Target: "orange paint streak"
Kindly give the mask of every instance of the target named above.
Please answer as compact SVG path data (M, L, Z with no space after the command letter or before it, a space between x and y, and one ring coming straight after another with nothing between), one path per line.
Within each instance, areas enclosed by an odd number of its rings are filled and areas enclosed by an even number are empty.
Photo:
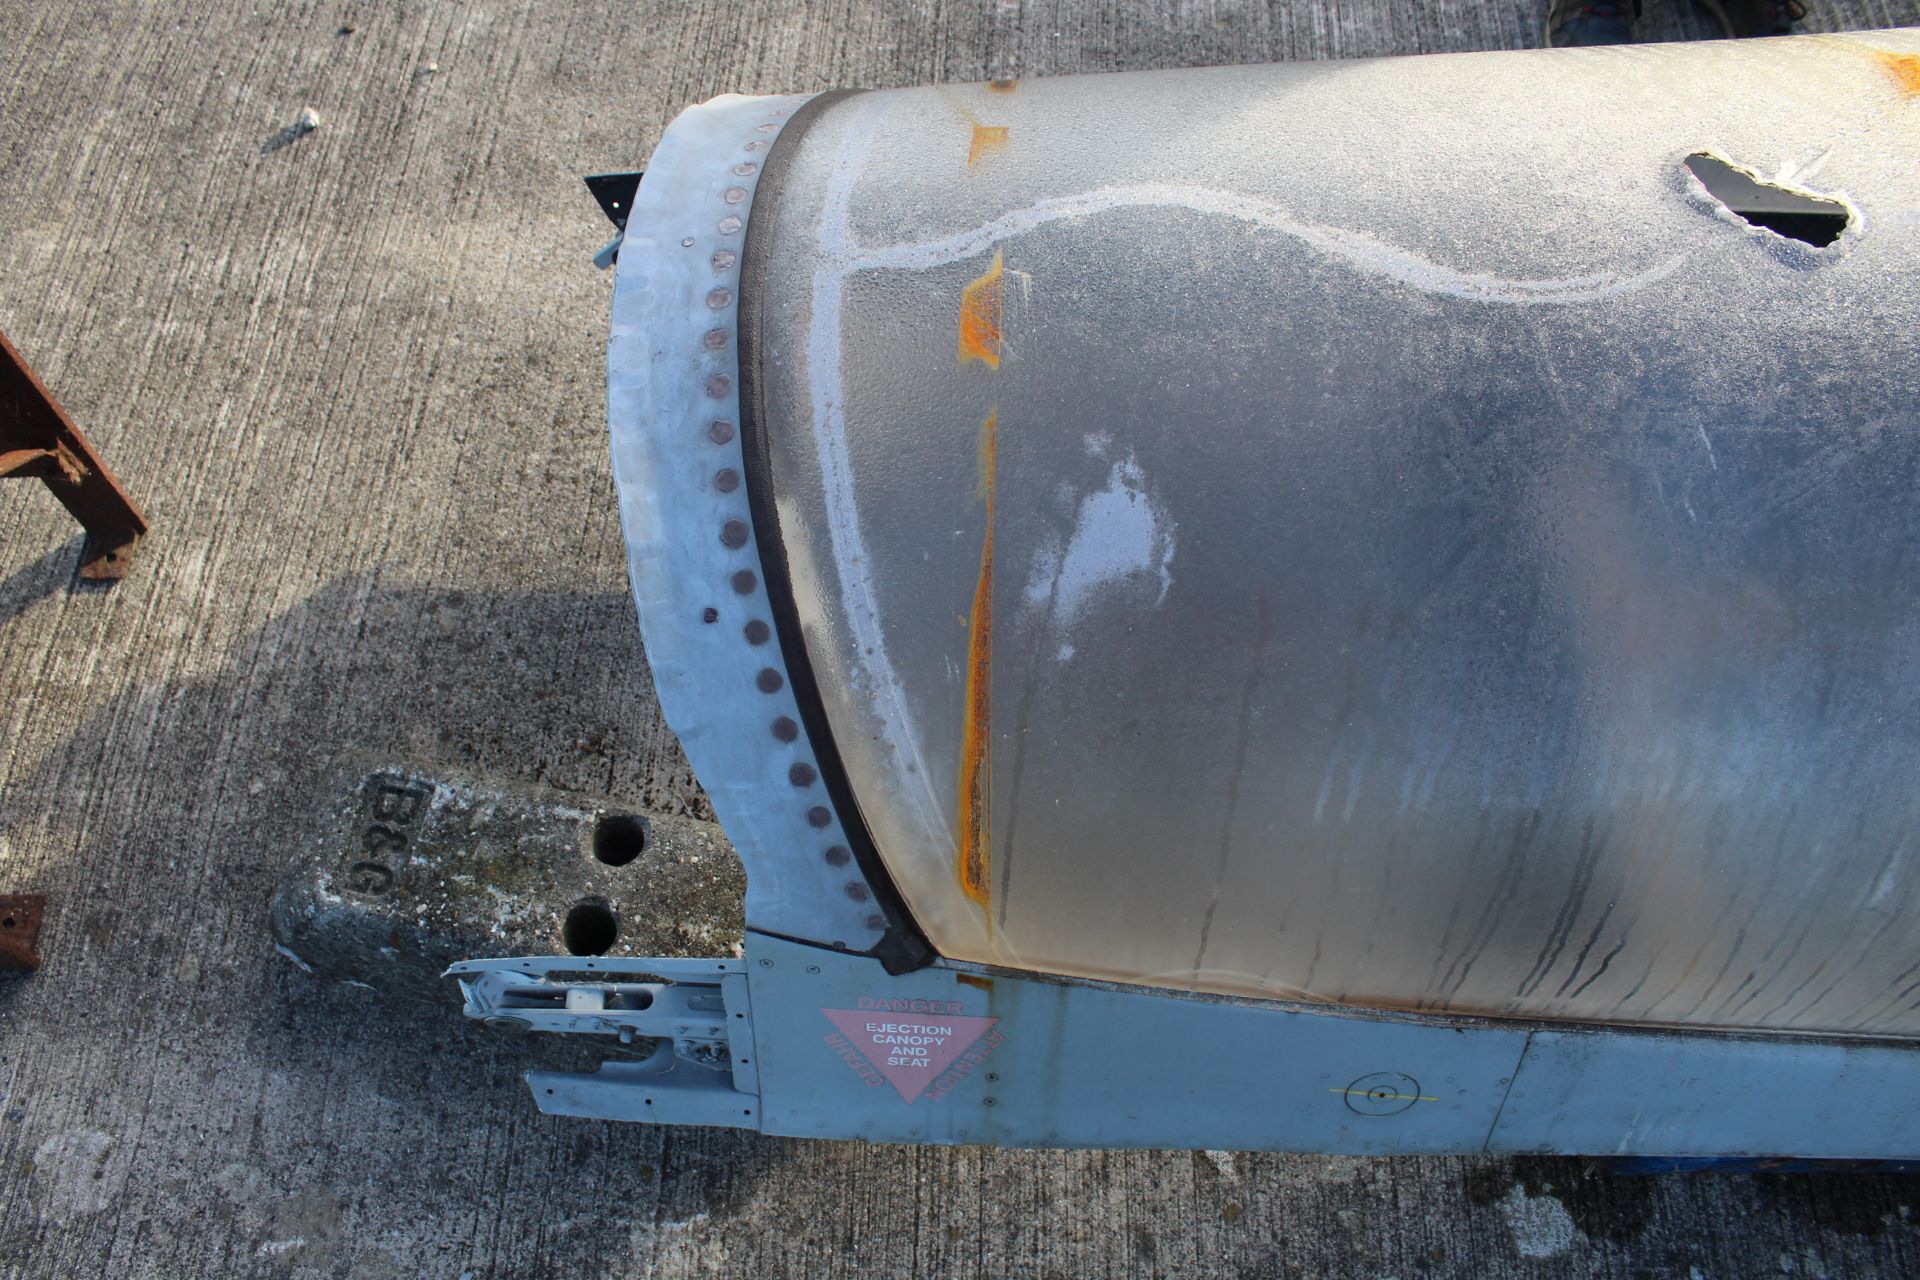
M1009 140L1009 128L1004 126L991 126L973 123L972 134L967 163L972 168L981 158L1005 149Z
M981 554L980 569L970 618L964 715L961 751L958 879L967 897L985 909L991 902L990 764L991 664L994 495L997 425L997 412L990 412L981 428L979 490L986 502L986 527Z
M960 362L979 361L997 370L1000 364L1000 347L1003 291L1002 286L1003 269L1001 256L997 251L989 270L964 288L961 301L958 350Z
M1878 59L1902 91L1911 96L1920 96L1920 55L1887 53L1883 52L1877 55Z

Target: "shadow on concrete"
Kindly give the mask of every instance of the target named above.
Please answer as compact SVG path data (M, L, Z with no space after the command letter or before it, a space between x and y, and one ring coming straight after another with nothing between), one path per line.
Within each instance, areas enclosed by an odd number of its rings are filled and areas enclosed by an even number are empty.
M238 641L212 673L144 685L93 714L0 795L0 832L53 849L77 830L75 850L22 888L50 895L39 976L0 982L11 1058L31 1039L39 1062L105 1054L89 1071L113 1105L93 1107L105 1132L125 1096L158 1093L169 1120L134 1115L155 1179L215 1180L227 1165L243 1165L289 1196L312 1194L315 1183L340 1202L346 1221L375 1234L391 1226L396 1206L468 1218L480 1203L517 1231L555 1214L573 1223L570 1252L603 1257L652 1220L723 1216L759 1178L778 1143L735 1131L671 1131L539 1117L519 1075L530 1067L587 1070L607 1055L592 1045L490 1031L461 1017L452 981L438 1006L394 1001L303 973L273 950L267 910L273 890L319 818L320 792L335 762L376 755L435 771L539 787L620 806L713 816L656 707L630 598L623 592L484 593L384 583L380 572L337 581ZM73 547L63 547L0 583L0 624L66 580ZM60 1084L15 1091L65 1109ZM156 1203L147 1212L174 1219L188 1208ZM0 1248L22 1243L2 1225Z
M78 572L85 535L77 535L67 542L48 551L31 563L14 570L0 581L0 627L4 627L36 603L64 588L72 595L96 595L112 589L115 583L109 580L80 579Z

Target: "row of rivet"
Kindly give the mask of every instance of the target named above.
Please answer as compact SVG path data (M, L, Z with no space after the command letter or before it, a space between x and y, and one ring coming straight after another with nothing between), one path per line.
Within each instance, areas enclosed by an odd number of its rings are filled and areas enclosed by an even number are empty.
M736 291L723 284L710 289L705 301L717 320L726 321L704 333L703 347L716 354L729 348L736 317L732 310ZM752 534L748 520L734 515L723 521L719 535L722 545L732 551L746 550ZM816 765L802 759L789 765L786 778L795 789L810 790L820 779ZM716 417L706 428L705 437L714 447L734 447L737 433L734 421ZM779 743L790 745L801 740L801 727L792 715L779 715L771 721L770 732ZM724 401L734 393L734 377L718 370L705 376L705 393L711 400ZM754 570L742 568L729 575L729 586L736 595L749 598L761 588ZM786 686L785 678L776 666L760 668L754 682L762 694L777 694ZM712 477L715 490L729 496L741 488L741 469L724 465ZM774 635L768 621L753 617L743 627L743 636L750 646L764 646ZM813 830L825 831L835 824L831 808L815 803L806 810L806 821ZM714 252L710 263L716 275L724 276L738 268L739 252L724 248ZM852 864L851 850L843 844L831 844L821 854L827 866L840 870ZM865 903L872 897L869 887L860 879L846 881L843 891L851 901ZM745 225L740 216L728 212L715 226L723 236L739 235ZM721 195L726 205L741 205L751 195L744 186L729 186ZM760 164L751 158L731 165L731 173L743 178L757 174ZM756 127L758 134L776 133L787 112L782 110L769 122ZM876 934L885 930L885 917L874 912L863 923ZM743 145L749 156L764 152L768 142L754 138ZM702 615L706 623L718 622L720 610L709 606ZM699 242L695 236L682 238L682 247L692 248Z

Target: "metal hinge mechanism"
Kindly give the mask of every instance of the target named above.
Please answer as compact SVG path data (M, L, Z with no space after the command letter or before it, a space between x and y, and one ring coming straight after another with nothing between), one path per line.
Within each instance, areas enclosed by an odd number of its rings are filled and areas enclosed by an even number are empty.
M528 1031L603 1036L632 1051L633 1056L607 1060L592 1074L532 1071L525 1076L539 1108L547 1113L664 1123L758 1128L758 1083L744 963L733 959L525 957L457 962L446 973L460 980L466 1015L496 1027Z

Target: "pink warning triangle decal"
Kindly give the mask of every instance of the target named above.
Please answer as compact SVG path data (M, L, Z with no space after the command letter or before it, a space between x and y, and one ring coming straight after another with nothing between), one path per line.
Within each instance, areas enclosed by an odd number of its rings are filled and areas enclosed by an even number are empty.
M828 1042L855 1071L874 1085L882 1080L893 1085L905 1102L912 1104L962 1054L988 1034L999 1019L993 1017L823 1008L821 1012L839 1029L840 1036L828 1036ZM857 1050L858 1059L846 1050Z

